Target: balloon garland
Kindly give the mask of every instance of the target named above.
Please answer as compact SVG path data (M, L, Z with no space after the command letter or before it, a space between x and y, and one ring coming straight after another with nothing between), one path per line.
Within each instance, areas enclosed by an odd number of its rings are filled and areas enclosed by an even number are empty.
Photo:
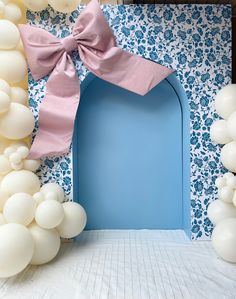
M68 13L73 11L77 8L81 1L82 0L23 0L24 5L29 9L33 11L40 11L46 8L47 8L48 4L50 4L54 10L56 10L63 13Z
M216 111L222 119L215 121L212 125L210 131L211 139L216 143L222 144L224 145L221 151L221 161L224 167L230 171L231 171L216 179L215 183L218 189L218 193L219 199L211 203L208 208L208 216L209 218L215 226L212 236L212 244L217 254L225 260L231 262L236 262L236 176L233 174L236 173L236 135L235 131L236 125L236 84L230 84L220 90L216 97L215 106Z
M41 186L39 178L35 173L40 165L40 161L28 159L29 149L29 138L34 128L34 117L27 105L28 95L25 89L27 74L27 65L19 32L16 25L23 17L23 8L7 0L0 0L0 129L0 278L10 277L17 274L26 268L28 264L39 265L50 262L57 254L60 248L62 238L73 238L82 232L86 224L87 218L86 213L80 205L74 202L65 202L65 197L63 189L55 183L49 183ZM59 10L67 12L77 7L80 1L49 1L51 5ZM36 10L41 10L47 7L48 1L42 0L23 0L27 7Z

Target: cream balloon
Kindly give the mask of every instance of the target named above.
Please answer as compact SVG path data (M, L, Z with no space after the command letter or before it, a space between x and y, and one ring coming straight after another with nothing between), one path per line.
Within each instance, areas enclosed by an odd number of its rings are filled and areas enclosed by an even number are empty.
M17 164L21 162L22 159L20 155L16 152L15 152L11 154L10 153L9 160L12 164L13 163Z
M236 110L236 84L229 84L220 90L217 95L215 101L215 108L217 112L222 118L227 119L230 115L232 113Z
M40 166L40 160L24 160L23 163L23 168L30 171L34 172L37 171L37 170Z
M235 189L236 189L236 177L235 176L227 179L227 184L230 188Z
M46 200L39 204L36 211L35 216L35 220L37 224L41 227L46 229L50 229L54 228L59 225L62 221L64 217L64 208L63 210L62 204L57 201L53 200Z
M10 3L5 6L4 16L3 14L4 19L6 19L16 24L21 20L22 16L22 12L20 8L15 4L11 3Z
M27 91L20 87L12 87L11 90L11 98L12 102L18 103L23 105L27 105L28 98L28 94Z
M207 209L208 216L212 223L215 225L222 221L223 220L230 217L236 217L236 209L232 204L219 200L214 200L208 207L208 211Z
M29 228L30 232L33 238L35 246L34 253L31 262L31 264L36 265L41 265L49 262L53 259L54 259L58 252L60 248L60 238L58 233L55 229L47 230L40 227L35 223L34 223L29 226Z
M34 117L31 111L26 107L20 104L16 103L11 103L10 108L5 114L0 117L0 134L4 137L10 139L17 140L25 138L31 134L34 128Z
M220 144L224 144L228 143L233 140L229 134L227 125L227 121L223 120L216 120L212 125L210 129L210 135L213 142Z
M38 192L34 194L33 197L36 202L37 206L38 205L45 200L44 195L43 196L42 192Z
M16 150L17 152L21 157L23 159L27 158L27 157L29 154L29 150L27 146L23 145L19 146Z
M223 201L228 203L232 203L233 196L234 194L234 190L228 186L226 186L222 187L219 191L219 199Z
M27 228L19 224L15 224L11 223L12 224L7 224L0 226L0 278L5 278L13 276L19 273L26 268L26 267L30 262L32 258L34 250L34 242L32 236Z
M48 1L46 0L23 0L23 4L30 10L35 11L41 11L48 7Z
M221 161L225 168L227 168L229 171L236 172L236 142L234 141L231 142L223 146L220 157L221 157Z
M85 227L87 220L86 212L85 211L82 206L77 203L73 202L66 202L62 204L64 209L64 213L65 215L63 220L59 226L58 225L57 229L59 233L62 238L71 238L75 237L81 233Z
M60 12L65 13L69 13L75 10L79 5L81 1L82 0L48 0L48 2L53 8L54 9Z
M215 182L216 187L219 189L220 189L225 186L226 186L226 179L222 177L218 177Z
M5 218L4 217L2 213L0 213L0 226L6 224Z
M16 223L21 224L26 226L30 224L33 220L35 215L36 207L36 203L33 198L29 195L25 193L17 193L13 195L6 201L3 211L3 213L4 217L8 223Z
M3 50L11 50L15 48L19 42L20 38L20 36L18 28L11 22L7 20L0 20L0 49ZM5 11L6 13L6 8Z
M0 189L0 212L2 212L5 204L9 197L9 194L5 192Z
M48 199L52 199L52 196L50 196L54 193L55 194L54 197L58 202L62 203L64 200L64 192L63 190L58 184L54 183L48 183L44 185L43 185L41 189L41 191L47 200ZM51 194L49 197L46 195Z
M218 255L224 260L229 262L236 263L236 218L228 218L219 223L214 229L212 235L212 243L213 247Z
M18 83L24 79L27 73L27 66L26 61L23 55L20 51L14 50L12 51L0 51L0 66L1 64L0 73L0 78L4 79L5 80L11 84Z
M0 91L2 91L6 93L6 95L7 93L9 97L10 96L11 90L11 88L8 83L4 80L0 79Z
M12 169L8 159L3 155L0 155L0 175L4 175L10 172Z
M236 111L232 113L229 117L227 121L227 127L229 135L232 138L230 139L236 140L236 134L235 130L236 124Z
M7 93L6 93L2 91L0 91L0 114L3 113L7 112L10 108L11 101L10 98Z
M40 182L38 177L32 172L25 170L22 170L18 171L13 171L6 175L3 179L1 183L1 190L9 194L10 195L12 195L16 193L26 193L30 195L34 194L40 190Z

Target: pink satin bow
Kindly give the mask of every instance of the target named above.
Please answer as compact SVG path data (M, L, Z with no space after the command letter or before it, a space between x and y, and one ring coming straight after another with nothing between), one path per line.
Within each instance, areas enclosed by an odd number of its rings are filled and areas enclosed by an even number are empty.
M86 67L97 76L109 82L141 95L145 95L149 91L161 81L173 72L173 70L127 52L116 46L115 38L111 30L104 17L97 0L92 0L78 18L73 29L73 33L69 36L61 40L42 29L25 25L20 25L19 28L26 53L28 62L33 78L37 80L49 74L50 76L46 86L46 94L44 99L40 106L39 121L39 128L30 151L29 158L36 159L47 156L66 154L69 150L73 134L74 122L80 98L80 86L76 71L70 55L72 50L78 49L80 58Z

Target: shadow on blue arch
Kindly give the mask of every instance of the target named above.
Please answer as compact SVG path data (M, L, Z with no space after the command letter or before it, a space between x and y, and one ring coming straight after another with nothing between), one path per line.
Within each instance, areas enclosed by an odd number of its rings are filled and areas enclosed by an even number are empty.
M89 73L81 85L81 100L76 119L73 141L73 198L85 208L88 216L87 229L184 229L190 237L190 131L189 126L190 122L188 100L185 91L174 73L154 88L145 96L140 96L102 80Z

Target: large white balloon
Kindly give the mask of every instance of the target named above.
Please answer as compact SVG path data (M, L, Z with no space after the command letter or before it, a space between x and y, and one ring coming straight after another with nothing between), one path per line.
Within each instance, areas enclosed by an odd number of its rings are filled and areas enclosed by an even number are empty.
M34 253L31 262L31 264L35 265L39 265L47 263L51 261L57 254L60 248L60 238L58 233L55 229L47 230L40 227L35 223L34 223L29 226L29 228L30 232L33 238L35 245Z
M19 224L15 224L11 223L12 224L7 224L0 226L0 278L5 278L13 276L24 270L31 260L33 255L34 249L34 242L32 236L27 228Z
M48 3L56 10L60 12L67 13L74 11L79 5L81 1L82 0L48 0Z
M31 111L26 107L20 104L16 103L12 103L9 110L5 114L0 117L0 134L4 137L9 139L16 140L22 139L30 135L32 132L34 128L34 117Z
M2 91L6 93L10 96L11 90L11 88L8 83L4 80L0 79L0 91Z
M207 209L208 216L212 223L215 225L222 221L223 220L230 217L236 217L236 209L232 204L224 202L220 200L214 200L208 207L208 211Z
M7 112L9 110L11 102L10 98L7 93L4 92L0 90L0 114L3 113Z
M23 4L30 10L35 11L40 11L46 8L47 8L48 4L48 1L46 0L23 0Z
M17 193L13 195L6 201L3 211L3 213L4 217L8 223L16 223L21 224L26 226L30 224L33 220L35 215L36 205L36 203L34 199L29 195L25 193Z
M62 238L72 238L78 235L82 232L85 227L87 220L86 212L85 211L82 206L77 203L73 202L66 202L62 204L63 206L65 215L63 220L59 226L58 225L57 229L59 233Z
M27 73L27 66L26 61L23 55L20 51L12 50L14 51L0 51L0 66L1 64L0 73L0 78L1 78L12 84L17 83L18 83L24 79Z
M20 87L12 87L11 90L11 98L12 102L18 103L23 105L27 105L28 98L28 94L27 91Z
M15 4L11 3L10 3L5 6L4 17L3 15L4 19L10 20L12 22L16 24L19 22L22 17L22 12L20 8Z
M35 172L40 166L40 160L24 160L23 163L23 168L30 171Z
M45 199L54 199L61 203L64 201L64 192L63 190L58 184L54 183L48 183L44 185L43 185L41 189L42 194L45 196Z
M219 189L220 189L225 186L226 186L226 179L222 177L218 177L215 182L216 187Z
M233 195L234 195L234 191L231 187L227 186L222 187L219 191L219 198L225 202L230 203L232 203Z
M232 177L227 179L227 184L230 188L235 189L236 189L236 177L234 176Z
M18 171L13 171L6 175L3 179L1 183L1 190L9 194L10 195L12 195L16 193L26 193L32 195L39 191L40 189L40 182L38 177L32 172L25 170L22 170Z
M229 143L232 139L230 135L229 134L227 125L227 121L223 120L216 120L212 125L210 129L210 134L212 141L216 143L223 144Z
M233 141L229 143L225 145L224 145L221 151L221 161L224 166L224 167L233 172L236 172L236 142L234 141Z
M36 211L35 216L35 220L37 224L41 227L46 229L50 229L54 228L59 225L62 221L64 217L64 208L63 210L62 204L57 201L53 200L46 200L39 204Z
M217 95L215 101L215 107L217 112L222 118L227 119L230 115L232 113L236 110L236 84L230 84L221 89Z
M9 194L5 192L0 189L0 212L4 211L3 210L3 208L5 204L9 197Z
M17 44L19 43L20 37L19 31L17 27L11 22L7 20L0 20L0 50L10 50L16 48Z
M8 159L3 155L0 155L0 175L4 175L10 172L12 169Z
M231 138L231 139L236 140L236 131L235 133L236 129L235 131L236 123L236 111L232 113L229 117L227 121L227 126L228 132Z
M222 221L214 228L212 236L212 243L213 247L218 255L223 259L229 262L231 262L236 263L236 218L229 218Z

